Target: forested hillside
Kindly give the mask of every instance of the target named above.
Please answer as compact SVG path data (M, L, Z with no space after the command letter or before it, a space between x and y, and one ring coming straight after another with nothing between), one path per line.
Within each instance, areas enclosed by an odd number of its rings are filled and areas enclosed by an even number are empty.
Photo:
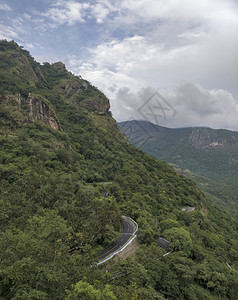
M123 136L111 115L109 101L99 90L83 79L67 71L62 63L40 65L24 50L14 42L0 41L0 234L0 299L138 299L237 299L238 289L238 226L237 221L206 198L193 182L175 172L169 165L154 158L130 145L127 139ZM122 214L131 217L139 224L138 237L139 249L129 258L108 264L96 265L98 255L117 235L121 228ZM169 255L163 256L166 252L158 244L159 236L169 240ZM189 212L188 207L195 208Z
M216 197L216 201L221 204L234 215L238 216L238 188L237 184L238 170L238 132L226 130L216 130L209 128L200 127L190 128L166 128L144 121L132 121L128 122L123 122L119 124L123 131L128 137L131 143L138 146L138 137L147 141L142 145L141 149L157 158L173 164L176 169L193 180L205 191ZM128 135L129 131L129 127L135 134Z

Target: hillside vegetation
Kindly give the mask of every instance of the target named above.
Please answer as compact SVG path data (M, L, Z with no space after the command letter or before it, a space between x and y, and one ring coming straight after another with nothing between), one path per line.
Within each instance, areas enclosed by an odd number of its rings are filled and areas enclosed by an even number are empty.
M195 181L204 191L216 197L215 201L221 204L234 215L238 216L238 188L237 184L238 172L238 132L226 130L216 130L209 128L197 127L199 128L176 128L172 129L163 127L144 121L132 121L128 122L123 122L119 124L123 132L127 135L131 143L138 146L139 136L141 140L147 140L140 149L158 158L172 164L181 173ZM130 127L135 134L128 136Z
M238 246L237 221L206 198L192 181L176 173L169 165L146 154L132 146L121 133L109 110L109 101L99 90L83 79L68 72L62 63L40 65L24 50L14 42L0 41L0 233L0 299L126 299L237 299L238 289ZM122 223L121 215L132 217L139 224L138 239L140 246L132 258L116 262L112 266L96 265L98 254L116 238ZM165 252L157 243L160 236L170 241L169 248L171 254L164 256ZM183 207L195 207L193 211L188 211Z

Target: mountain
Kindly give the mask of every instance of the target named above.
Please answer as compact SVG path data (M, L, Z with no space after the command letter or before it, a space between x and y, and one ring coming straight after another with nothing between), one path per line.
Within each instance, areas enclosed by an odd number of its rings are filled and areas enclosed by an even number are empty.
M171 166L137 149L121 133L111 114L109 101L98 89L85 80L67 71L63 63L39 64L23 49L14 42L0 41L0 231L0 299L185 299L236 299L238 292L238 225L237 220L205 196L191 180L175 172ZM99 266L96 264L101 251L116 239L121 229L123 215L133 218L138 224L137 245L127 259L117 258ZM166 239L166 247L170 253L164 256L166 252L159 244Z
M202 189L216 197L218 201L238 216L238 188L237 184L238 172L238 132L225 130L217 130L201 127L172 129L163 127L144 121L131 121L119 123L123 133L127 135L131 143L140 147L140 149L160 159L170 163L180 172L196 181Z

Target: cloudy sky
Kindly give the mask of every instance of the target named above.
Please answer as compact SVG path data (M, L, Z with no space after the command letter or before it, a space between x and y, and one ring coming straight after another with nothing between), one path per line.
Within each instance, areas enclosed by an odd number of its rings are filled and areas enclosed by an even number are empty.
M33 0L0 0L0 38L9 40L13 39L29 51L40 62L48 61L50 62L63 61L69 70L84 77L100 89L109 97L113 114L118 121L133 119L145 119L161 125L170 127L205 126L238 130L238 0L232 0L79 0Z

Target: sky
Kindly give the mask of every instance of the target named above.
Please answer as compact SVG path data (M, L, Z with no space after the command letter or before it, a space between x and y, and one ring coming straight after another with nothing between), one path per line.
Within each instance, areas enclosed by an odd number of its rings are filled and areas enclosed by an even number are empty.
M163 126L172 127L205 126L215 128L223 128L238 131L238 0L232 0L87 0L33 0L0 0L0 39L14 40L28 50L35 59L41 63L62 61L71 72L81 76L103 91L110 101L112 114L117 121L125 121L135 119L143 119Z

